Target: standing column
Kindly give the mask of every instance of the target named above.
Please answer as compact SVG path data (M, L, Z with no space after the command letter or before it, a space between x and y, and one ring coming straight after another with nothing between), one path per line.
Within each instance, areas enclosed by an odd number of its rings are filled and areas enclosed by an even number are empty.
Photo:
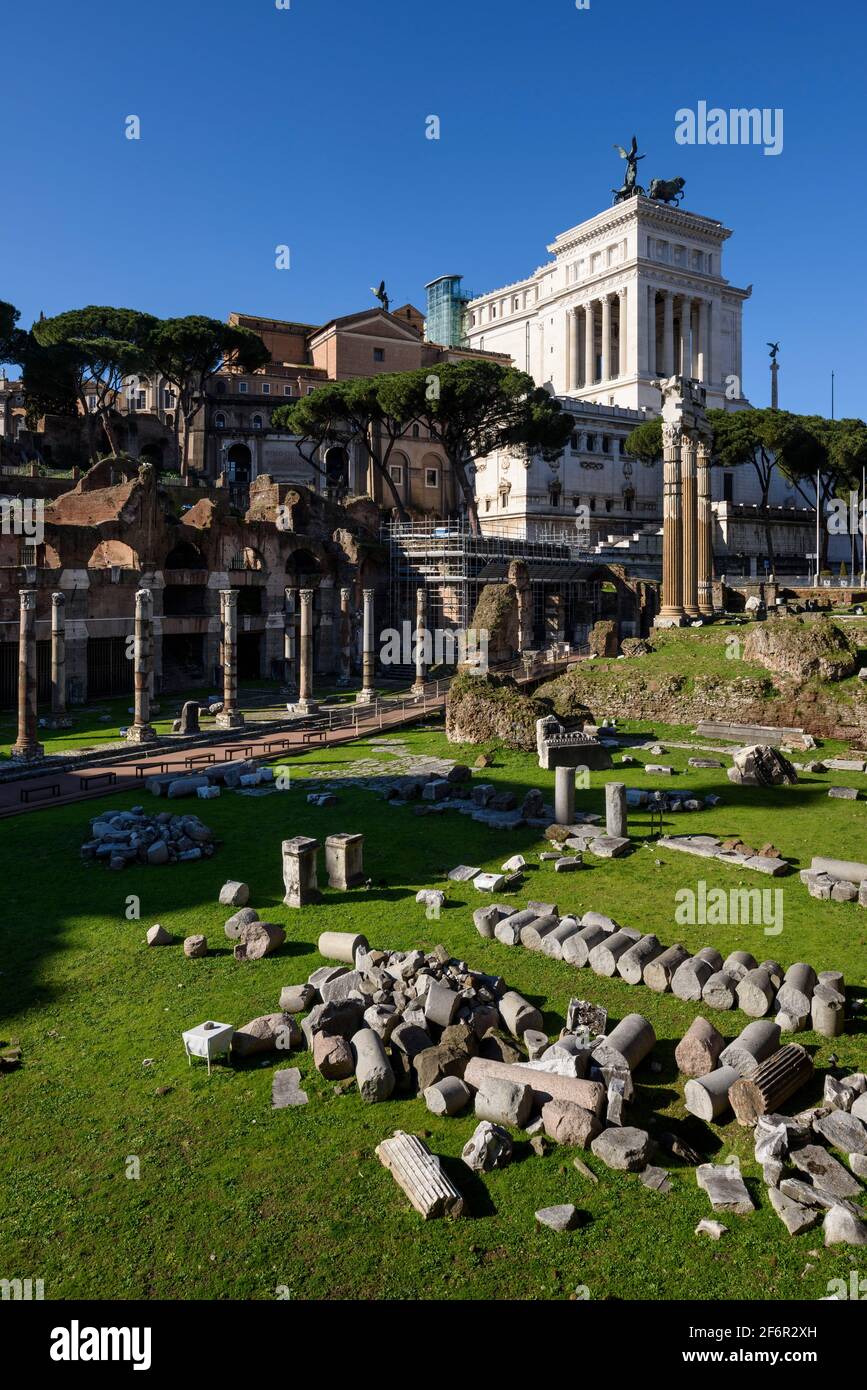
M352 592L350 587L340 587L340 628L339 632L340 646L340 663L338 685L342 686L348 686L351 679L351 656L352 634L351 605Z
M237 639L238 593L236 589L220 591L223 628L223 708L216 718L216 727L223 729L230 729L242 727L244 723L244 718L237 708Z
M427 671L425 658L427 645L427 594L424 586L420 585L416 592L415 668L415 681L412 689L414 693L419 694L423 692L426 680Z
M703 615L713 615L713 519L711 503L710 464L710 449L708 439L700 436L697 441L696 451L697 463L697 582L699 611Z
M375 692L373 687L374 675L374 589L363 589L363 644L362 667L362 688L357 697L357 703L370 703L375 697Z
M153 649L152 624L153 602L151 589L139 588L135 595L134 642L134 720L127 732L127 741L136 744L156 742L157 734L150 724L150 679Z
M284 592L284 678L290 697L297 696L297 636L296 623L298 600L298 590L293 587L285 587Z
M37 594L35 590L20 590L19 595L19 654L18 677L18 730L16 742L11 751L11 757L16 760L32 762L41 759L44 754L43 746L37 741L37 660L36 637L36 606Z
M576 771L575 767L557 766L555 770L555 823L559 825L570 825L574 823L575 817L575 785Z
M594 304L591 300L585 306L585 360L584 383L585 389L595 383L595 319Z
M656 377L658 372L656 313L656 288L651 286L648 290L647 305L647 369L650 375Z
M675 372L674 359L674 330L673 307L673 295L671 291L664 291L663 340L663 373L665 377L671 377Z
M602 299L602 333L601 356L601 369L600 380L605 383L611 378L611 294L603 294Z
M683 618L682 595L682 543L681 480L680 476L682 428L679 424L663 423L664 488L663 501L663 570L662 603L659 616L664 625L679 625Z
M699 301L698 322L698 358L697 373L698 377L703 383L707 383L709 379L708 372L708 347L709 325L708 302L703 299Z
M61 592L54 592L51 596L52 611L51 618L51 712L53 725L59 728L66 715L65 635L65 595Z
M319 708L313 697L313 589L300 589L300 602L299 672L298 683L299 696L296 708L299 713L306 714L314 712Z
M680 333L679 356L680 361L679 374L689 379L692 375L691 356L691 334L690 330L691 300L684 295L681 299L680 316Z
M573 391L578 385L578 333L579 329L577 309L570 309L567 314L568 363L567 384L567 391Z
M618 346L617 375L620 379L627 374L627 344L628 340L627 325L627 290L624 286L618 292Z
M684 611L691 618L699 617L697 561L697 489L696 466L696 441L691 435L684 435L682 443L682 474L683 560L682 578Z

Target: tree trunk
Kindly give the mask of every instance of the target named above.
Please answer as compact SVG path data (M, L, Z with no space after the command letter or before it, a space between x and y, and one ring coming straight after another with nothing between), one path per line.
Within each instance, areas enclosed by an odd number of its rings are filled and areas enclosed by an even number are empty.
M393 479L388 471L383 465L379 453L380 444L378 431L371 425L369 432L365 432L364 436L366 449L374 470L385 483L392 497L400 522L406 522L410 520L409 515L399 494Z

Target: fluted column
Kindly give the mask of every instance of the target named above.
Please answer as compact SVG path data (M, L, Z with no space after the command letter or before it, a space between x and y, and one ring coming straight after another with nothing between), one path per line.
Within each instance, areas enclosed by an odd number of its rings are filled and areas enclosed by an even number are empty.
M427 674L427 668L425 660L427 641L427 593L424 585L420 585L416 592L416 628L414 636L415 640L415 681L412 688L415 693L421 693L425 685Z
M566 313L567 336L567 358L568 366L566 391L570 392L578 387L578 333L579 327L577 310L571 309Z
M691 435L683 435L681 454L681 476L683 535L683 562L682 577L684 610L689 618L699 617L697 563L697 488L696 465L696 441Z
M656 289L652 285L648 288L647 303L647 369L650 375L655 377L658 373L656 315Z
M346 686L350 683L351 675L351 663L352 629L351 606L352 592L350 587L342 587L340 591L340 628L339 632L340 646L340 667L338 681L339 686Z
M703 615L711 615L713 611L713 522L711 500L710 465L710 447L707 438L699 436L696 447L697 475L697 580L699 612Z
M157 734L150 724L150 680L153 656L153 636L152 631L153 597L150 589L140 588L135 593L134 645L134 720L127 732L127 742L138 744L156 742Z
M301 589L299 593L300 603L299 668L299 697L296 708L303 714L314 712L318 707L313 698L313 589Z
M238 589L220 590L223 631L223 708L216 718L217 727L223 729L232 729L244 726L244 718L238 709L237 676L238 596Z
M681 459L682 427L677 424L663 423L664 488L663 493L663 570L662 603L659 618L676 626L683 620L682 586L682 564Z
M627 371L627 346L628 342L627 323L627 289L624 287L618 290L618 348L617 375L620 379L625 376Z
M65 633L65 595L58 591L51 594L51 715L53 724L57 727L66 716Z
M369 703L375 698L374 677L375 656L374 651L374 589L363 589L363 640L362 663L362 688L357 697L357 703Z
M584 306L585 318L585 357L584 388L588 387L595 383L595 317L594 302L590 301Z
M600 381L607 382L611 377L611 303L612 297L610 293L602 295L602 332L601 355L601 368Z
M297 693L298 672L297 667L297 624L298 590L293 587L284 587L284 610L283 614L284 630L283 646L284 652L284 679L290 695L294 697Z
M37 594L35 590L20 590L19 595L19 652L18 675L18 727L16 743L11 750L11 758L20 761L34 762L42 758L45 751L37 738L37 688L36 608Z
M707 383L709 379L708 374L709 306L707 301L703 299L699 301L698 324L698 354L697 373L698 377L703 383Z
M691 301L689 297L683 295L680 302L680 334L679 357L679 374L685 378L692 378L691 349L691 326L690 322L691 310Z
M675 373L674 356L674 330L673 307L673 293L667 289L664 293L663 340L663 373L665 377L671 377Z

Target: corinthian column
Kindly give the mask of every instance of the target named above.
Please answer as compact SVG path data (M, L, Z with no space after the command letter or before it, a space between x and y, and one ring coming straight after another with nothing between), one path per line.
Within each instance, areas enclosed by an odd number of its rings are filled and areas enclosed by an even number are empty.
M36 606L37 594L35 590L20 590L19 596L18 732L16 742L11 751L11 757L17 761L35 762L43 757L44 749L37 739L37 659L36 636Z
M223 629L223 708L216 718L216 727L223 729L232 729L244 726L244 718L237 708L237 651L238 591L234 589L220 591Z
M707 437L698 437L697 444L697 579L699 612L703 615L713 615L713 544L710 469L710 449Z
M348 587L342 587L340 591L340 627L339 631L340 651L340 657L338 685L347 687L351 678L351 653L352 637L351 604L352 590Z
M697 565L697 490L696 467L696 443L693 437L685 435L682 442L681 460L682 468L683 563L682 576L684 610L691 619L699 617Z
M416 592L415 673L415 681L412 689L414 693L419 694L423 692L426 680L426 664L425 660L427 644L427 595L425 587L421 584Z
M682 427L678 424L663 423L664 490L663 495L663 568L662 605L659 617L665 625L679 625L683 618L682 589L682 557L681 462Z
M61 592L54 592L51 596L52 611L51 616L51 709L52 721L57 728L66 715L65 637L65 595Z
M618 320L618 350L617 377L624 377L627 373L628 368L627 359L627 290L625 287L618 290L619 315Z
M703 383L707 383L709 379L708 368L709 312L709 305L705 299L701 299L699 303L698 322L698 358L697 373L698 377Z
M299 684L299 697L296 708L301 713L305 714L314 712L319 708L313 698L313 589L300 589Z
M612 298L611 294L607 293L602 296L602 334L601 357L601 372L600 381L605 382L611 379L611 302Z
M570 309L566 313L567 351L567 370L566 389L567 393L573 390L577 385L578 359L578 319L576 310Z
M594 304L592 300L584 306L585 314L585 358L584 385L585 389L595 383L595 317Z
M290 696L296 695L298 678L297 665L297 623L298 589L287 586L284 590L284 612L283 616L284 626L284 677Z
M363 589L363 642L362 665L362 688L357 695L357 703L370 703L375 697L375 692L373 687L375 658L374 653L374 589Z
M673 306L673 293L667 289L664 293L663 304L664 308L663 319L663 373L665 377L671 377L675 372L674 359Z
M127 741L135 745L156 742L157 734L150 724L150 680L153 656L153 638L152 629L153 597L150 589L140 587L135 594L134 642L134 720L127 732Z
M681 299L680 318L680 339L679 356L680 360L679 373L683 378L690 379L693 375L691 357L691 300L684 295Z

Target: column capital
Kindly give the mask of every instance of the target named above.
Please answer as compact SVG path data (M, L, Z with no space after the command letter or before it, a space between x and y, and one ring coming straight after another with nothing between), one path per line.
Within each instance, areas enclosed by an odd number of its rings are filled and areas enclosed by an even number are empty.
M344 586L340 588L340 600L342 604L348 604L351 602L352 592L351 587Z
M54 608L62 608L65 604L65 596L62 592L56 591L51 593L51 603Z
M37 594L37 590L20 590L19 594L20 608L21 612L35 610L36 606Z
M238 590L234 588L220 591L221 599L224 606L228 608L236 608L238 601Z
M298 590L301 602L304 606L308 606L312 604L314 592L312 588L301 588Z

